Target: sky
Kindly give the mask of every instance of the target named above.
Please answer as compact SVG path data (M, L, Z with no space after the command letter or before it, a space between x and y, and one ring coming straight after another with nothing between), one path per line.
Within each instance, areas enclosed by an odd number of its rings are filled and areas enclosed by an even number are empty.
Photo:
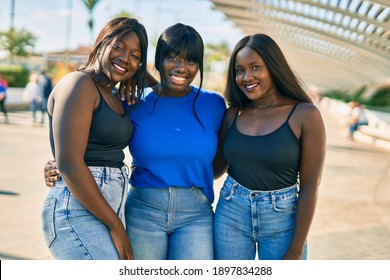
M147 30L150 41L155 40L165 28L178 22L190 25L200 33L205 43L213 43L217 44L225 41L232 47L243 35L239 29L235 28L233 23L226 20L222 12L214 10L212 2L207 0L101 0L96 6L93 14L95 23L94 39L106 22L121 11L129 12L143 24ZM24 28L33 33L38 37L35 48L36 52L62 51L68 48L73 49L81 45L90 45L91 38L87 22L89 17L88 11L81 0L15 0L15 6L14 27L17 29ZM0 0L0 31L7 31L11 25L11 0Z

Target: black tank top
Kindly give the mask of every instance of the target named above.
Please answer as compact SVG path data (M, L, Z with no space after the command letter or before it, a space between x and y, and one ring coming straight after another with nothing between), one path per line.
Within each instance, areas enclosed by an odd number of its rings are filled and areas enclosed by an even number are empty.
M98 87L100 98L99 106L94 110L89 135L87 146L84 158L85 161L88 166L96 166L119 167L123 167L124 154L123 149L129 144L133 131L133 125L127 114L121 115L118 114L111 109L104 99ZM55 158L54 143L52 129L52 118L49 114L50 141L53 155Z
M300 160L300 141L295 135L289 125L288 121L296 107L298 103L293 107L286 120L278 129L268 134L259 136L251 136L243 134L237 130L236 121L237 115L230 128L224 144L224 156L229 163L228 174L232 177L239 183L248 189L264 191L275 190L291 186L297 184Z

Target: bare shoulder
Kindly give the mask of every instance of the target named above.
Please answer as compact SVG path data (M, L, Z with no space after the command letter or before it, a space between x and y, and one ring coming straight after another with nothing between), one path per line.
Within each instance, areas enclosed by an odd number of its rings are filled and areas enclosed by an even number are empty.
M66 74L63 78L62 76L61 80L57 84L53 90L54 95L68 96L76 94L79 92L85 92L85 95L94 94L95 91L91 91L95 86L93 81L90 76L82 72L77 71Z
M312 118L316 118L321 117L321 114L318 108L318 107L311 103L303 102L298 104L296 109L296 113L295 113L299 119L303 120Z
M56 86L57 87L65 88L69 87L73 87L89 85L93 85L93 81L90 77L90 76L82 72L76 71L67 74L61 78L61 79Z

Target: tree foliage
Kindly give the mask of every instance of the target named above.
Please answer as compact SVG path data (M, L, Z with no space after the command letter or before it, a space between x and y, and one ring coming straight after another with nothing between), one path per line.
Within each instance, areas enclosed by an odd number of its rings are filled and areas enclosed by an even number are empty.
M94 36L94 25L93 12L96 6L101 0L81 0L84 4L87 9L89 14L89 18L87 22L88 26L90 30L90 34L91 42L93 42Z
M36 42L37 38L34 34L30 32L23 28L19 30L12 28L4 32L0 32L0 44L3 49L9 52L10 57L12 63L14 57L17 56L26 57L32 52Z
M122 10L113 17L117 18L122 17L135 18L135 16L131 13L127 11L123 10Z

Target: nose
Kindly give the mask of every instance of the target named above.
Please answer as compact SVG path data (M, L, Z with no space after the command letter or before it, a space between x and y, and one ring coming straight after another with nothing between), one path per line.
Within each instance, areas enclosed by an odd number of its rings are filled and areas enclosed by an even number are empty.
M249 72L251 71L245 71L243 75L243 81L246 81L244 82L250 81L253 77L253 75Z
M181 69L184 68L185 64L185 60L183 59L178 59L175 65L176 70L177 69Z
M130 57L130 51L123 51L120 56L119 59L124 62L127 63L130 61L129 55Z

